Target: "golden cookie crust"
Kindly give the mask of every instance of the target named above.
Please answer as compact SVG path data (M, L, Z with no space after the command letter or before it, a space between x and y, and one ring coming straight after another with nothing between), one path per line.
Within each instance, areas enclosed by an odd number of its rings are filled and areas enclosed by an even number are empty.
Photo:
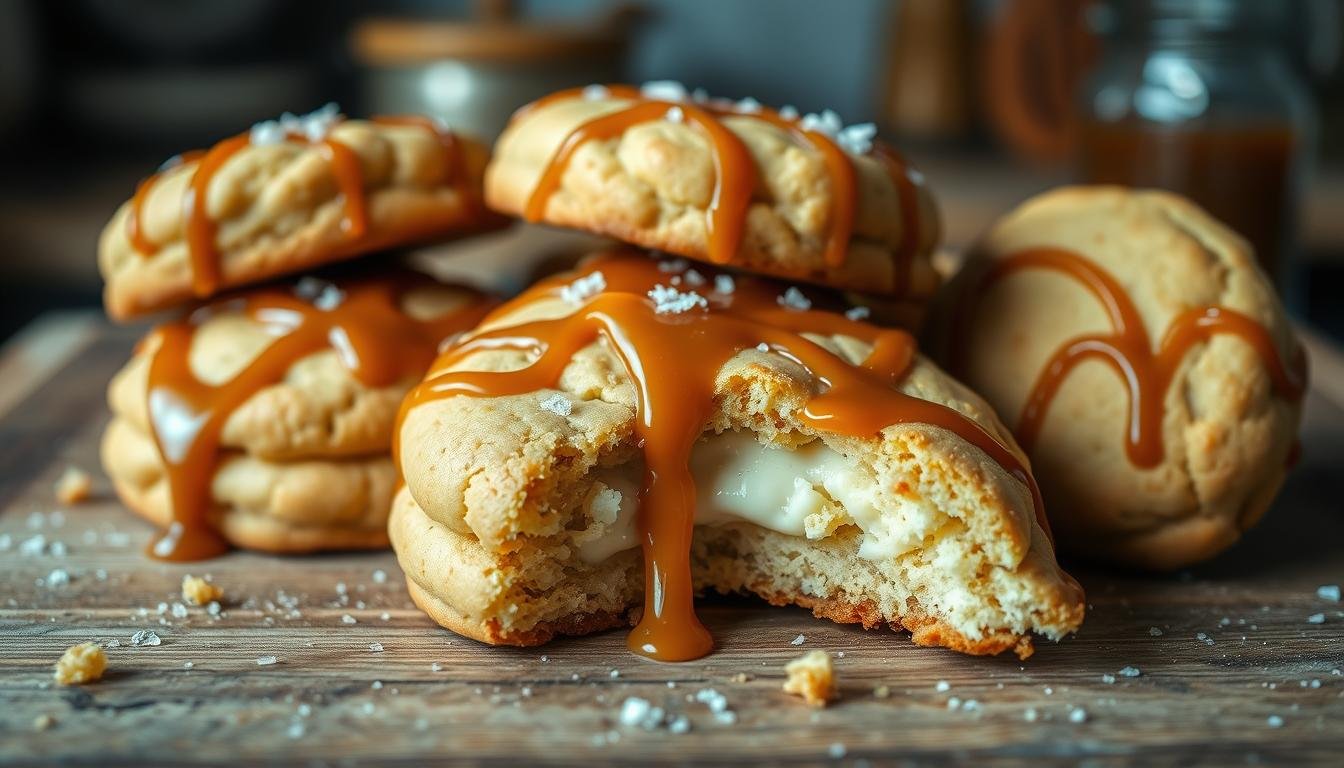
M853 156L857 190L854 227L844 265L829 267L823 257L832 208L832 186L820 152L797 144L781 128L746 114L723 118L722 123L742 140L754 159L761 180L747 215L743 239L732 265L746 270L845 289L885 294L896 288L911 299L928 298L939 282L929 256L941 233L937 208L926 186L916 185L919 232L913 253L900 257L906 235L897 188L882 162L869 156ZM575 152L558 187L545 206L543 221L554 225L577 228L700 260L708 260L706 211L710 204L716 176L711 144L689 125L663 120L634 125L612 141L588 141ZM592 118L618 110L631 102L615 98L571 98L540 105L517 116L497 141L485 178L486 201L494 210L520 216L547 165L571 130ZM898 272L902 258L910 259L908 285Z
M387 387L369 388L356 379L333 350L325 350L295 361L282 381L260 390L229 415L221 432L221 446L270 461L348 457L388 453L399 402L414 381L408 379ZM189 357L194 375L206 383L226 382L258 355L275 339L262 325L240 313L216 313L197 327ZM113 377L107 393L111 410L148 436L150 430L147 399L150 362L158 347L158 339L152 332L137 348L131 360ZM406 293L401 304L410 316L421 320L452 313L480 296L469 289L447 285L416 287Z
M281 381L257 391L226 418L220 434L220 461L210 489L215 506L213 523L234 546L272 552L306 552L331 549L380 548L387 545L386 519L397 476L389 454L397 409L412 379L373 389L359 381L330 348L295 360ZM152 331L109 385L108 398L113 417L102 439L102 462L121 500L142 516L164 527L172 520L171 497L164 465L153 439L147 405L150 363L159 346L159 337ZM232 379L276 340L266 328L240 311L216 311L196 326L188 356L192 374L202 382L216 385ZM477 292L463 287L427 282L407 289L401 296L401 309L411 318L422 321L449 316L482 298Z
M1281 485L1301 414L1300 405L1274 395L1265 367L1249 345L1237 336L1220 335L1190 351L1166 393L1162 432L1164 462L1149 469L1137 468L1124 452L1129 393L1115 371L1101 362L1085 361L1070 373L1051 403L1030 455L1062 550L1145 568L1174 569L1204 560L1225 549L1262 516ZM1077 282L1054 272L1031 270L1009 274L986 290L975 307L967 307L968 285L988 262L1030 247L1060 247L1079 253L1111 274L1128 292L1155 346L1177 313L1213 304L1250 316L1269 332L1285 365L1292 361L1296 345L1290 324L1272 286L1258 267L1247 242L1191 202L1174 194L1109 187L1072 187L1037 196L997 222L972 251L965 271L950 283L935 309L933 347L951 356L953 318L968 312L969 341L957 354L966 364L963 376L1013 426L1047 358L1067 340L1083 334L1112 331L1099 301Z
M222 460L210 489L216 508L211 522L227 541L238 547L266 552L295 554L328 550L381 548L387 546L386 519L397 476L389 456L385 454L339 460L331 459L273 462L237 453ZM120 499L133 511L161 528L172 521L171 501L164 466L152 439L127 420L115 416L104 433L101 445L102 463Z
M635 390L618 358L599 340L577 353L558 381L573 406L567 416L545 410L540 403L557 390L490 398L455 397L423 402L406 412L398 437L406 490L395 503L390 529L394 547L421 604L444 625L482 641L530 644L560 633L610 625L642 600L642 568L638 550L627 550L591 566L576 560L572 536L588 524L581 503L594 485L594 472L637 462ZM936 543L959 531L969 548L963 553L981 602L957 610L932 595L901 591L902 568L938 571L920 548L874 564L857 556L859 531L850 523L816 541L777 533L752 525L699 526L692 559L700 587L759 594L769 600L806 606L831 619L910 627L916 640L981 654L1010 649L1028 653L1032 631L1057 639L1077 628L1083 615L1082 589L1056 565L1048 537L1036 522L1028 489L980 450L949 431L923 424L893 425L871 440L817 431L794 416L817 386L806 371L786 358L752 349L741 352L721 369L715 383L715 408L705 434L748 430L762 443L789 448L817 441L854 460L883 496L913 493L940 512L926 533ZM901 384L901 391L957 409L1016 451L1015 444L984 402L921 357ZM509 370L527 364L524 352L493 350L469 356L459 365L476 370ZM572 312L572 306L541 301L488 318L485 327ZM808 336L854 364L868 356L869 345L851 338ZM788 552L812 559L809 572L828 574L822 586L789 563Z
M206 196L208 215L216 223L222 291L383 249L500 225L501 221L480 205L479 192L487 150L475 140L459 137L464 168L446 168L439 137L424 127L349 120L333 126L329 135L358 154L363 169L368 225L366 236L352 241L343 230L344 203L331 166L319 146L291 143L247 146L234 155L212 179ZM110 316L125 319L196 300L184 227L183 198L198 162L192 160L164 172L152 185L141 213L142 231L157 248L149 257L134 249L127 230L131 201L121 204L99 239L98 264L106 283L103 301Z

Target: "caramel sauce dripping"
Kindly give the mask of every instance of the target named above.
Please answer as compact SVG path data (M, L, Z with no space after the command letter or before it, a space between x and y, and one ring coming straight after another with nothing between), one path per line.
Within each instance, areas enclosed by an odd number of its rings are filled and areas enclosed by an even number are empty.
M260 289L198 309L186 318L157 327L153 335L159 343L149 364L148 409L154 441L163 460L170 492L172 523L149 547L150 556L171 561L197 560L220 555L229 546L212 525L211 485L220 457L220 435L229 416L257 392L282 380L295 361L328 348L335 349L344 364L365 387L383 387L424 374L441 340L476 323L494 303L483 297L441 317L422 322L406 315L401 306L402 297L415 286L435 284L428 277L396 271L390 275L332 282L329 289L341 292L338 304L324 308L279 288ZM220 385L203 382L190 369L189 354L197 329L211 317L221 313L240 313L263 325L276 339L240 372Z
M1162 462L1164 455L1162 428L1166 392L1190 348L1223 333L1237 336L1251 346L1268 372L1274 393L1288 400L1300 400L1305 389L1305 358L1299 347L1291 367L1285 365L1271 336L1256 320L1230 309L1214 306L1189 308L1176 316L1154 352L1141 317L1125 290L1113 277L1091 261L1075 253L1058 248L1032 248L995 261L972 288L976 297L994 283L1018 271L1051 270L1075 279L1099 300L1106 312L1114 333L1083 335L1066 341L1051 357L1036 380L1019 417L1015 433L1024 449L1031 451L1055 395L1074 367L1086 360L1100 360L1111 366L1124 381L1130 395L1125 445L1128 458L1136 467L1151 468ZM956 354L965 357L972 310L962 309L955 331ZM957 360L957 369L964 373L967 368L964 360Z
M215 294L222 286L220 256L217 243L217 223L210 218L207 209L208 188L216 175L231 158L251 143L250 132L223 140L206 151L186 153L138 185L127 216L126 235L134 250L145 257L152 256L159 248L144 234L142 217L144 205L152 188L164 173L180 165L196 163L181 203L184 229L192 271L192 290L197 297L205 298ZM288 142L316 146L330 165L343 201L342 231L350 241L359 241L367 232L367 209L362 163L358 154L346 145L328 136L314 141L301 134L291 133L285 137ZM373 123L420 126L435 134L443 152L446 178L459 177L459 190L467 182L457 170L463 167L461 144L451 132L440 130L432 120L416 116L388 116L372 118Z
M627 642L632 651L658 660L679 661L702 657L713 648L713 639L696 617L689 556L695 516L695 483L688 466L690 453L716 408L713 386L722 366L739 353L765 344L771 352L803 366L817 382L817 391L796 416L817 430L873 440L890 424L923 423L948 429L979 448L1030 488L1038 522L1048 531L1035 482L1021 461L982 427L951 408L900 393L896 388L912 366L917 345L908 333L849 319L835 311L784 309L778 301L782 286L769 280L738 275L733 293L714 293L712 277L701 294L709 306L675 314L658 314L647 292L674 277L641 253L618 252L590 261L577 273L542 281L486 319L502 318L534 302L554 300L572 279L601 271L607 289L582 303L573 314L557 319L521 322L466 334L444 351L431 370L442 371L485 349L524 350L534 357L529 367L509 372L454 371L432 374L404 400L399 420L421 403L454 396L491 397L518 395L553 388L575 353L602 338L621 361L637 392L635 430L646 464L638 518L645 568L645 611ZM873 345L869 357L856 367L806 337L804 333L851 336Z
M832 139L822 132L804 129L800 121L763 106L745 112L729 100L669 101L645 98L637 88L621 85L605 86L607 98L633 101L630 106L590 119L571 131L548 162L524 207L523 217L530 222L542 221L548 201L558 189L575 151L586 142L612 139L638 124L664 119L672 109L680 110L683 120L697 129L709 140L715 169L715 186L707 213L708 260L716 264L733 264L740 246L750 203L761 182L755 161L743 141L720 122L722 117L744 117L762 120L790 134L795 142L820 152L831 182L833 207L822 261L830 268L841 268L845 262L855 221L858 190L853 159ZM893 293L900 293L908 288L910 263L919 245L920 227L917 191L900 154L876 141L872 154L885 166L897 189L902 217L902 244L897 254ZM557 91L515 112L514 120L535 110L558 101L585 98L585 88Z

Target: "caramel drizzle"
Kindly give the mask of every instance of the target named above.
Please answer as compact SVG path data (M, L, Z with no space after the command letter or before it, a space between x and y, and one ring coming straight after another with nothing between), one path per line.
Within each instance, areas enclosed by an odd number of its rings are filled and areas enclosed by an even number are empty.
M1088 334L1068 340L1052 355L1038 377L1017 421L1016 434L1024 449L1031 451L1055 394L1076 365L1090 358L1108 363L1124 381L1130 397L1125 442L1127 457L1136 467L1149 468L1160 464L1164 456L1162 425L1165 409L1165 394L1190 348L1221 334L1235 334L1252 347L1268 373L1274 393L1294 402L1302 397L1305 385L1305 358L1299 348L1291 367L1285 365L1271 336L1256 320L1230 309L1214 306L1190 308L1178 314L1166 331L1155 353L1141 318L1126 291L1112 276L1084 257L1063 249L1034 247L995 261L975 285L976 297L994 283L1015 272L1037 269L1059 272L1079 282L1102 303L1114 332L1110 334ZM972 310L959 313L955 337L957 355L965 356ZM959 372L966 372L965 359L956 361Z
M755 161L743 141L719 120L723 117L749 117L767 122L790 134L795 141L820 153L829 174L834 202L822 260L830 268L841 268L845 262L856 215L857 183L853 159L826 134L803 128L799 119L786 117L766 106L750 112L738 109L732 101L678 102L646 99L637 88L620 85L605 86L610 98L634 101L630 106L586 121L568 134L546 166L524 207L523 217L532 223L543 220L548 200L557 191L576 149L587 142L613 139L634 125L666 118L670 110L680 109L684 120L708 138L715 168L715 186L706 215L709 261L718 264L733 264L741 244L748 210L760 180ZM897 255L893 291L899 293L908 289L910 264L921 240L917 189L900 154L877 142L872 151L891 176L900 200L903 242ZM549 95L519 110L514 119L554 102L584 97L584 89L571 89Z
M529 366L510 372L456 371L433 373L404 400L400 418L421 403L454 396L495 397L525 394L554 387L575 353L603 338L621 361L637 392L635 430L647 466L640 498L639 525L645 568L645 612L627 642L633 652L669 662L698 658L712 650L713 639L695 615L689 557L695 510L695 482L688 468L689 454L715 409L714 384L721 369L734 355L761 345L805 368L817 383L817 392L796 415L801 421L818 430L872 440L891 424L922 423L949 429L979 448L1030 488L1038 522L1046 528L1037 486L1021 461L986 430L953 409L897 391L917 353L914 339L904 331L880 328L830 311L785 309L779 305L780 284L740 275L733 293L704 292L709 307L676 314L658 314L647 292L672 277L640 254L616 253L592 261L579 272L539 283L490 317L501 318L537 301L555 300L568 280L600 270L608 287L568 316L496 327L462 336L439 357L432 370L443 371L484 350L521 350L533 357ZM873 345L869 357L856 367L802 334L848 335Z
M229 548L212 524L211 484L220 458L220 435L230 414L259 391L282 380L292 365L303 357L328 348L335 349L344 365L367 387L384 387L422 374L433 359L441 339L475 324L494 303L482 297L447 315L423 322L407 316L400 306L403 295L416 285L433 284L428 278L410 273L331 283L345 295L336 306L324 309L281 289L261 289L198 309L186 318L160 326L153 333L159 344L149 364L148 409L153 437L164 465L170 491L172 523L151 545L148 553L159 559L183 561L214 557ZM276 339L234 377L218 386L200 381L191 370L189 354L196 331L208 318L223 312L241 313L261 324Z
M165 173L183 164L196 163L182 201L182 214L192 276L192 292L201 299L215 294L223 284L217 236L218 225L207 212L207 192L216 175L232 157L251 143L250 132L225 139L205 151L186 153L140 183L132 200L126 226L126 235L134 250L146 258L155 254L159 247L144 234L142 215L144 205L152 188ZM302 134L290 133L285 137L288 142L316 146L330 165L344 203L341 229L350 241L357 242L367 234L367 209L362 162L358 154L346 145L328 136L313 142ZM416 116L374 117L373 123L422 126L436 136L443 150L446 178L459 177L459 185L466 185L457 170L463 167L461 145L454 134L439 129L433 121Z

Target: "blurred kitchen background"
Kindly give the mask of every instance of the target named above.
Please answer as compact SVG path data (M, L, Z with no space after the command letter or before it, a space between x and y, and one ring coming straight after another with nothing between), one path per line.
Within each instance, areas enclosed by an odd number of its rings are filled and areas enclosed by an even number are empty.
M172 154L208 144L285 111L305 112L335 100L351 115L423 111L490 138L524 101L560 87L594 82L675 79L717 94L809 110L834 109L849 123L873 121L925 171L942 205L949 253L962 248L995 217L1040 189L1077 179L1169 187L1193 195L1253 240L1297 316L1344 339L1344 169L1344 72L1340 49L1344 0L843 0L519 0L331 0L321 3L274 0L0 0L0 340L51 308L97 307L96 239L103 224L141 178Z

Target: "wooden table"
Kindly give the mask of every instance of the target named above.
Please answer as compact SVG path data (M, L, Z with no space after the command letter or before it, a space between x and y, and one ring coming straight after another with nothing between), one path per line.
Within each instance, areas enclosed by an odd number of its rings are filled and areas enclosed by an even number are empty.
M1211 564L1168 578L1073 568L1089 592L1089 615L1081 633L1057 645L1045 642L1027 663L915 647L901 636L834 625L794 609L773 609L748 601L706 600L701 613L723 646L707 660L677 665L652 664L626 653L621 631L524 650L485 647L445 632L412 607L390 552L286 559L239 553L198 565L164 565L141 556L151 529L118 506L97 468L96 440L106 421L103 386L128 353L133 336L88 314L52 316L0 354L0 657L0 764L46 762L137 765L269 761L338 764L421 764L428 758L509 765L550 763L913 762L1217 764L1315 762L1338 764L1344 745L1344 607L1317 596L1317 586L1344 581L1344 356L1318 338L1309 337L1315 377L1304 428L1305 455L1273 511L1249 539ZM818 712L780 692L784 662L810 648L834 653L844 699ZM97 685L63 688L52 683L52 664L71 644L114 640L107 676ZM617 718L623 701L635 695L690 719L689 734L622 726ZM224 614L214 618L198 607L174 613L183 573L210 573L227 592ZM53 500L52 481L71 462L99 475L94 500L63 511ZM724 695L736 722L716 717L694 695L709 687ZM142 628L157 632L161 645L131 647L131 635ZM34 536L46 537L42 554L24 554ZM46 584L57 569L69 575L67 586Z

